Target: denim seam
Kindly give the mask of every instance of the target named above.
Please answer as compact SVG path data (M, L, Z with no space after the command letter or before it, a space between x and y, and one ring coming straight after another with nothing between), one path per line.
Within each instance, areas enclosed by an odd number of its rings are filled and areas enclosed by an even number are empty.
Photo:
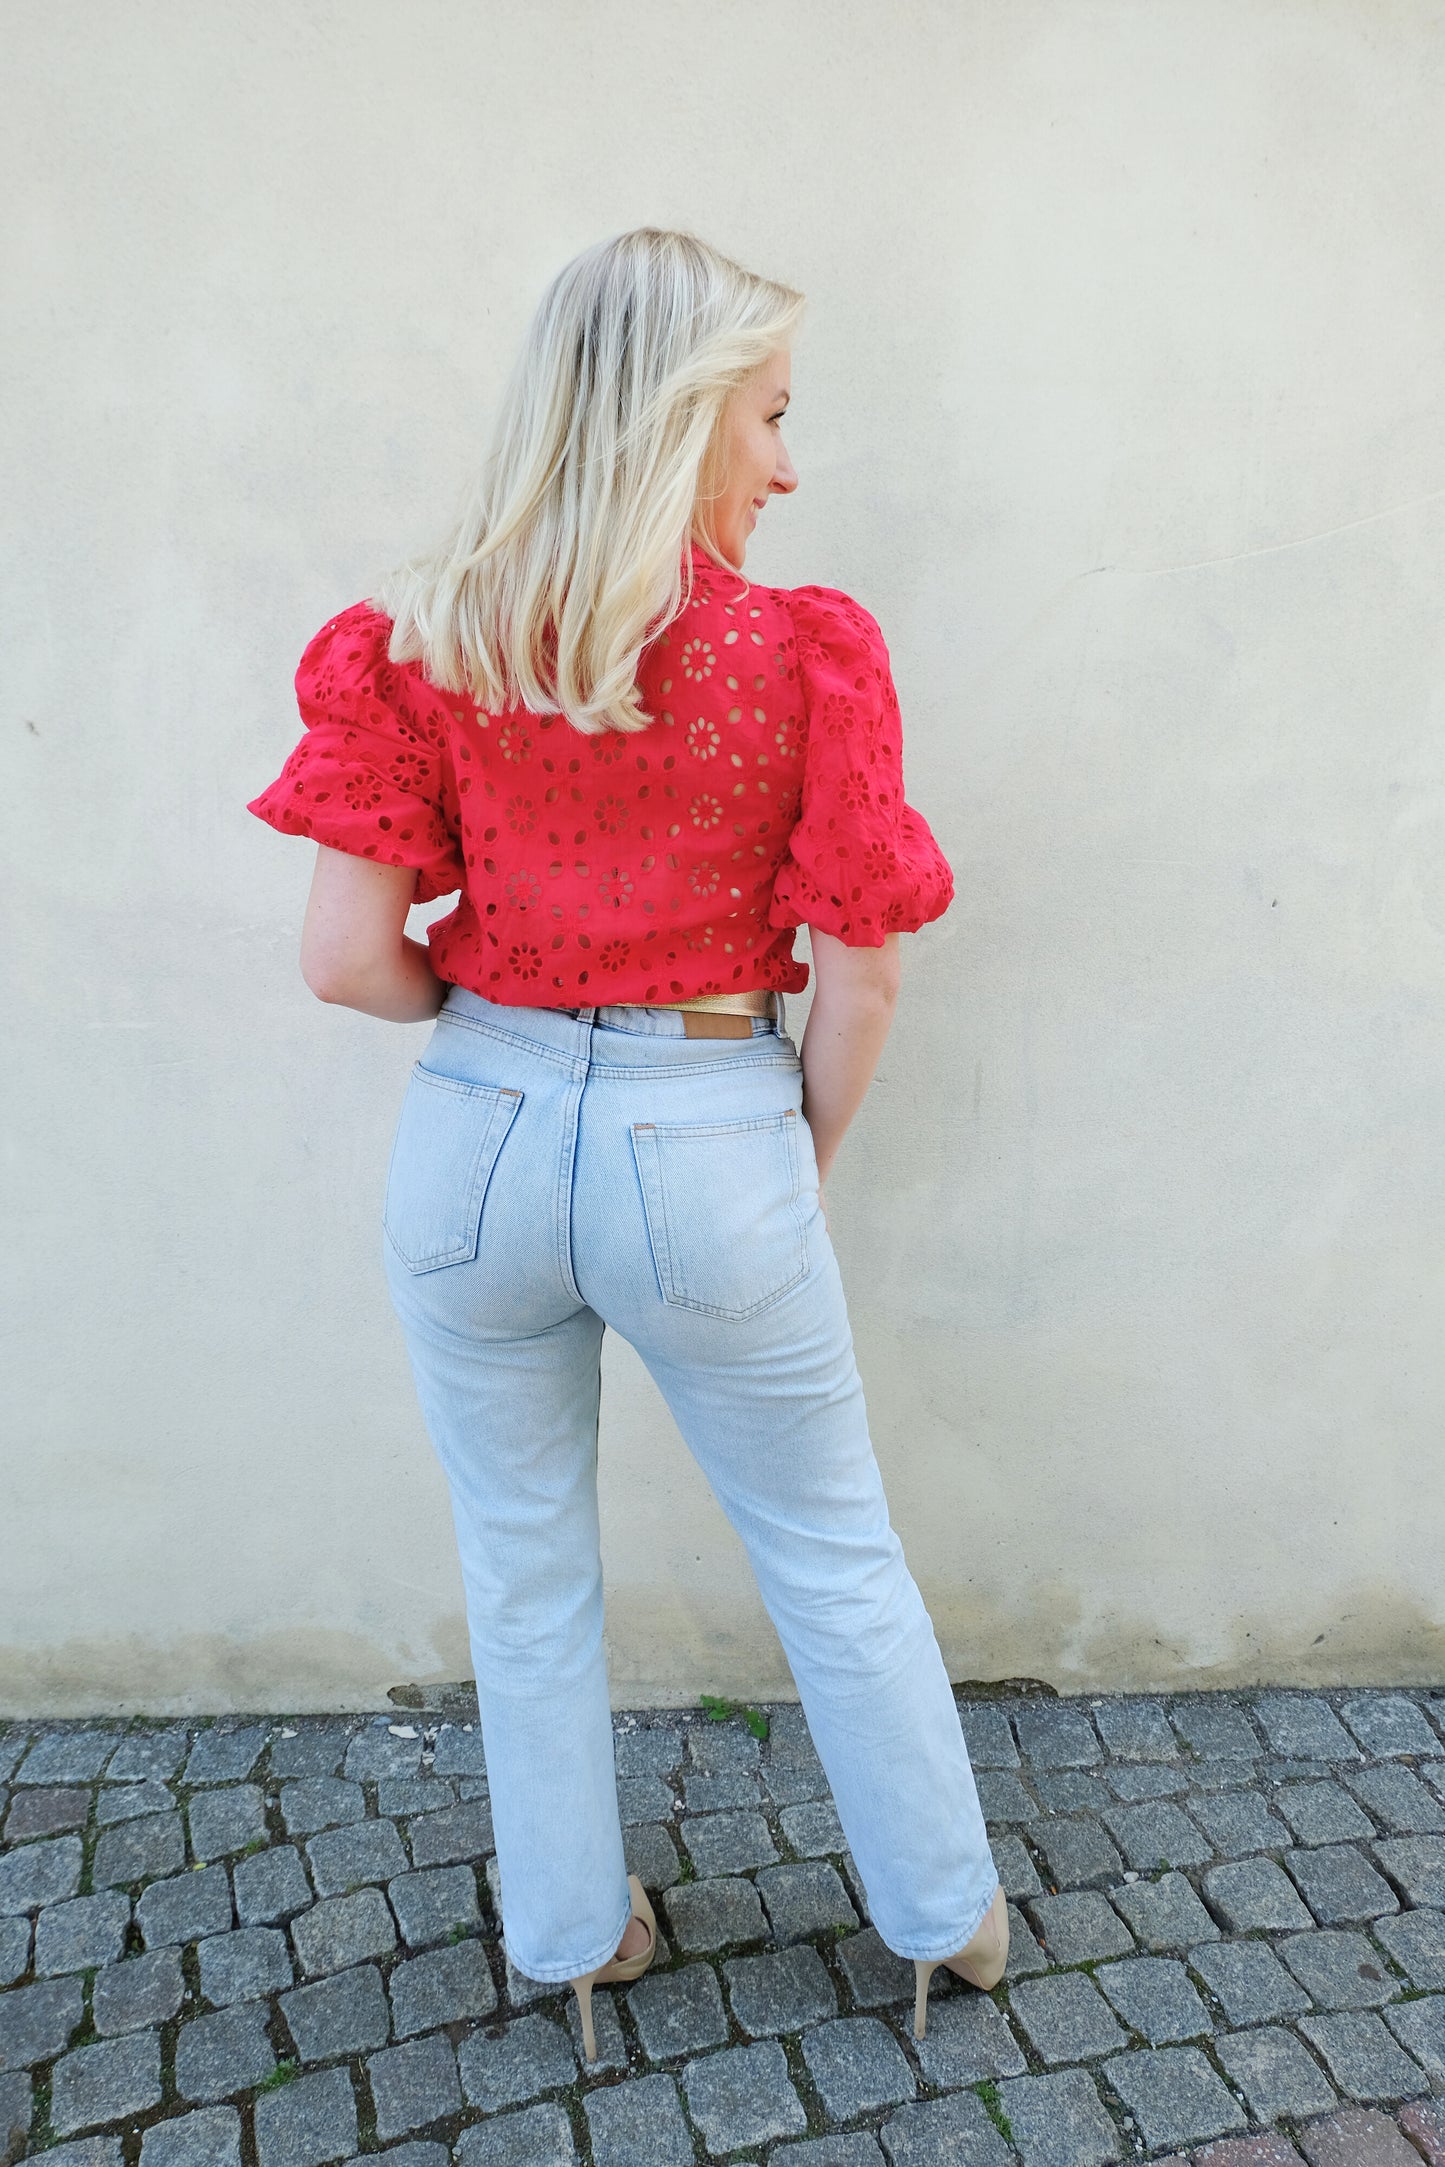
M585 1080L588 1064L585 1055L566 1053L551 1047L539 1040L466 1015L460 1012L444 1011L438 1020L517 1047L571 1073L577 1080Z

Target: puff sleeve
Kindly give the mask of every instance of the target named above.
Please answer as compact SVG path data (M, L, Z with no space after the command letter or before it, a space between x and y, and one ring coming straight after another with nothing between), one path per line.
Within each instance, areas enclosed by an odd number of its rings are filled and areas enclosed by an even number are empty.
M768 922L780 931L805 922L857 947L880 947L889 933L913 931L942 915L954 897L953 875L924 818L905 802L902 767L902 724L886 646L877 623L863 607L836 590L805 586L790 596L807 727L800 813L775 881Z
M415 867L419 874L416 901L429 902L463 887L465 875L461 849L444 810L451 793L445 711L422 679L387 659L390 620L363 603L342 613L321 630L305 649L294 683L305 732L277 779L247 808L282 833L304 836L331 848L388 865Z

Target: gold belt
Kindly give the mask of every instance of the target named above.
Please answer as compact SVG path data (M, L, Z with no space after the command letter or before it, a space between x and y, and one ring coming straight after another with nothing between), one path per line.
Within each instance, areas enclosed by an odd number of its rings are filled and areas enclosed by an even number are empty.
M735 993L694 997L680 1001L622 1004L672 1009L684 1012L684 1035L689 1038L740 1038L752 1036L750 1019L754 1016L774 1017L777 1012L776 996L771 989L758 988Z

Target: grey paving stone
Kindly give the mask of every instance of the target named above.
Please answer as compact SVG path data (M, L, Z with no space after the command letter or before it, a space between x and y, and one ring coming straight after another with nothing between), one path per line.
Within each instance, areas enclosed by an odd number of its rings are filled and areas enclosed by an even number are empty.
M841 1875L848 1893L862 1922L866 1925L873 1923L865 1884L850 1851L844 1854L841 1864Z
M776 1952L734 1959L723 1965L727 1996L734 2015L744 2032L756 2038L797 2031L837 2015L837 1995L823 1963L815 1950L803 1943Z
M724 2044L730 2031L717 1978L709 1964L694 1963L674 1972L646 1976L627 1991L627 2002L646 2055L654 2062Z
M1013 1726L1023 1758L1035 1767L1045 1769L1092 1766L1104 1758L1087 1708L1055 1700L1022 1705L1013 1710Z
M1401 2044L1425 2070L1434 2091L1445 2092L1445 1995L1435 1995L1403 2003L1385 2012L1385 2021Z
M156 1779L144 1778L135 1781L103 1787L97 1796L96 1817L99 1826L108 1827L122 1822L174 1812L174 1802L164 1783Z
M294 1974L286 1937L278 1928L245 1928L201 1941L197 1949L202 1997L217 2008L261 1998L292 1985Z
M50 2124L56 2135L67 2136L143 2111L161 2102L161 2042L158 2034L149 2031L74 2049L55 2063L51 2075Z
M38 1788L17 1792L4 1819L5 1840L11 1843L38 1836L52 1835L84 1827L89 1817L91 1802L90 1791L76 1788Z
M1172 1871L1152 1881L1143 1880L1119 1886L1111 1892L1111 1902L1128 1923L1137 1939L1151 1952L1188 1948L1201 1941L1218 1937L1219 1927L1199 1900L1185 1875Z
M1438 1911L1421 1909L1378 1921L1371 1931L1405 1973L1414 1987L1427 1990L1445 1990L1445 1915Z
M1084 1770L1065 1770L1056 1771L1030 1771L1030 1779L1042 1805L1050 1813L1098 1813L1113 1804L1112 1794L1099 1777Z
M32 2066L60 2054L83 2019L83 1994L78 1980L68 1977L13 1989L0 2000L0 2070L15 2070Z
M623 1829L625 1866L629 1873L636 1873L649 1891L656 1893L675 1885L680 1878L681 1865L675 1844L668 1830L657 1823Z
M594 2167L691 2167L695 2157L692 2140L683 2117L675 2083L669 2076L651 2075L588 2093L583 2102L591 2139Z
M1103 1776L1109 1787L1122 1802L1131 1803L1177 1795L1187 1789L1189 1781L1185 1766L1179 1764L1124 1763L1107 1767Z
M130 1900L119 1893L109 1892L75 1899L45 1908L36 1919L34 1966L37 1975L50 1976L98 1967L116 1961L122 1952L131 1914Z
M45 2153L46 2167L122 2167L121 2139L116 2136L93 2136L50 2148Z
M756 1875L756 1886L766 1907L774 1940L781 1943L797 1940L841 1926L853 1927L859 1923L857 1914L834 1866L817 1861L768 1867Z
M538 2094L571 2084L577 2072L577 2059L569 2036L561 2026L541 2016L533 2015L516 2019L493 2036L474 2034L463 2043L459 2058L462 2087L470 2104L488 2113L535 2098Z
M237 1862L233 1874L237 1915L243 1925L280 1924L308 1908L314 1899L299 1853L290 1845L278 1845L263 1853Z
M457 1932L480 1930L481 1921L474 1870L466 1865L403 1874L389 1883L387 1892L404 1941L415 1951L441 1943Z
M1045 1972L1050 1968L1048 1960L1021 1912L1010 1903L1007 1907L1009 1923L1009 1947L1005 1978L1011 1983L1015 1978Z
M173 1727L160 1730L136 1731L123 1736L104 1769L107 1783L135 1783L148 1780L164 1782L175 1776L188 1751L189 1735L184 1728Z
M92 2016L95 2029L103 2038L166 2023L179 2012L185 1991L180 1954L176 1948L165 1948L150 1954L131 1958L98 1971L92 1984Z
M196 1791L189 1801L188 1814L192 1851L195 1859L208 1862L239 1851L254 1843L268 1839L261 1791L255 1785L241 1784L220 1789Z
M762 1801L762 1786L758 1773L744 1769L715 1772L688 1771L683 1777L683 1804L688 1813L713 1813L757 1807ZM668 1802L665 1812L670 1813L674 1805L672 1794L665 1785L658 1785ZM648 1782L656 1779L634 1779L635 1782ZM633 1818L645 1819L651 1816L640 1814Z
M369 1883L388 1882L408 1871L409 1863L398 1831L390 1821L369 1820L324 1832L309 1840L305 1848L312 1879L319 1895L329 1897L343 1895Z
M866 2009L902 2002L911 2004L914 1992L913 1964L898 1956L885 1945L875 1929L868 1927L839 1941L835 1948L836 1958L844 1974L852 2000L858 2007ZM938 1986L944 1986L945 1976L942 1972L934 1975Z
M1133 2116L1147 2144L1195 2144L1247 2127L1247 2117L1200 2051L1190 2046L1135 2051L1114 2057L1105 2065L1103 2074Z
M233 1920L229 1881L224 1866L214 1865L150 1884L138 1899L135 1915L147 1949L196 1939L229 1930Z
M1025 2167L1106 2167L1122 2157L1116 2128L1102 2107L1092 2078L1086 2071L1074 2070L1051 2075L1032 2075L999 2085L1000 2106L1011 2127L1012 2141L1018 2148Z
M393 1736L388 1726L370 1725L352 1738L344 1755L343 1774L347 1779L361 1782L418 1776L421 1771L423 1741L413 1726L402 1726L413 1731L412 1737ZM433 1765L436 1773L446 1775L458 1773L453 1756L449 1751L447 1767Z
M186 1764L183 1781L189 1786L242 1782L249 1776L266 1742L268 1725L231 1726L220 1724L199 1732Z
M1247 1932L1257 1928L1269 1930L1305 1930L1315 1923L1281 1867L1264 1858L1227 1862L1208 1871L1203 1878L1204 1897L1231 1932Z
M773 1865L778 1855L766 1822L760 1813L746 1811L708 1815L686 1821L681 1828L683 1844L701 1877L712 1878L741 1873L756 1867Z
M1310 1695L1276 1694L1260 1696L1254 1703L1253 1716L1273 1751L1283 1757L1324 1763L1359 1760L1359 1749L1326 1702Z
M24 1914L0 1919L0 1987L8 1986L21 1977L29 1967L31 1939L30 1921Z
M180 2098L210 2104L251 2088L269 2076L277 2064L267 2033L267 2010L261 2005L246 2005L215 2014L202 2016L180 2026L175 2049L175 2082Z
M70 1834L47 1841L31 1843L0 1857L0 1915L16 1915L69 1899L78 1892L82 1866L82 1845L80 1837Z
M444 1725L438 1734L433 1757L433 1771L438 1777L458 1776L485 1777L486 1771L483 1737L479 1726ZM386 1770L380 1772L392 1774L413 1772L400 1770Z
M1243 1711L1236 1703L1218 1697L1196 1700L1178 1700L1172 1703L1169 1712L1174 1729L1199 1758L1209 1759L1259 1755L1262 1748Z
M1299 2013L1310 2007L1309 1996L1294 1977L1287 1973L1265 1942L1252 1940L1227 1943L1207 1943L1190 1949L1188 1961L1191 1968L1223 2007L1228 2022L1237 2027Z
M762 1771L762 1778L773 1805L781 1807L829 1796L831 1791L821 1766L768 1765Z
M914 2046L925 2081L942 2090L953 2090L985 2080L1023 2075L1027 2062L1000 2011L986 1993L966 1992L935 2003L930 1995L925 2038Z
M391 1915L381 1891L366 1888L349 1897L328 1899L292 1919L292 1940L304 1973L309 1977L338 1972L365 1961L389 1955L396 1946L396 1935Z
M562 2107L550 2103L539 2105L467 2128L462 2132L454 2155L459 2167L575 2167L576 2154L567 2117Z
M1120 2030L1106 2001L1084 1973L1072 1972L1022 1981L1010 1990L1011 2012L1044 2062L1053 2064L1077 2061L1110 2052L1127 2044L1125 2034Z
M288 1833L293 1836L306 1836L364 1819L366 1810L365 1795L361 1785L331 1776L316 1776L283 1783L279 1794L281 1816Z
M6 1782L15 1770L30 1741L30 1733L26 1731L6 1729L0 1726L0 1782Z
M1104 1896L1091 1890L1052 1897L1041 1897L1026 1906L1026 1916L1053 1963L1063 1965L1133 1954L1135 1945L1131 1933Z
M977 1702L964 1700L959 1703L959 1715L971 1764L976 1769L1017 1769L1020 1765L1020 1758L1010 1722L1007 1706L1000 1702Z
M970 2094L902 2107L881 2129L881 2142L890 2167L1014 2167L1016 2155L999 2134L980 2099Z
M1190 1982L1182 1964L1166 1958L1148 1957L1101 1965L1094 1976L1096 1982L1125 2023L1155 2046L1212 2035L1213 2022Z
M1132 1868L1150 1872L1162 1865L1175 1869L1206 1864L1216 1855L1212 1845L1180 1807L1168 1800L1108 1807L1102 1820Z
M142 2136L141 2167L240 2167L241 2117L236 2108L223 2106L197 2109L152 2126Z
M1276 1793L1272 1802L1294 1832L1301 1844L1321 1845L1370 1837L1374 1833L1372 1824L1356 1803L1334 1782L1285 1783Z
M576 1994L569 1994L566 2003L568 2036L572 2042L572 2051L589 2077L605 2069L626 2069L628 2061L627 2045L611 1992L606 1986L598 1988L592 1999L592 2044L598 2050L589 2062L587 2058Z
M1359 1799L1383 1823L1389 1833L1401 1835L1445 1832L1445 1807L1407 1767L1391 1766L1362 1768L1348 1773L1344 1779Z
M1381 2104L1415 2097L1429 2090L1429 2081L1417 2062L1404 2052L1377 2015L1366 2011L1301 2017L1298 2028L1320 2056L1341 2093L1362 2104Z
M29 2074L14 2072L0 2075L0 2161L11 2162L19 2159L27 2149L33 2114L33 2087Z
M385 2155L386 2167L449 2167L450 2156L444 2143L428 2140L413 2140L390 2148ZM345 2167L359 2167L362 2159L372 2158L376 2155L358 2155Z
M915 2097L916 2085L902 2052L891 2032L877 2018L865 2017L838 2018L804 2033L801 2042L804 2060L829 2119L845 2122L878 2108L899 2104Z
M616 1733L615 1738L615 1759L618 1778L623 1780L650 1775L666 1776L679 1766L682 1758L682 1737L680 1731L668 1727Z
M259 2167L322 2167L322 2163L349 2158L357 2149L357 2120L355 2099L349 2074L342 2068L306 2076L257 2100L255 2111L255 2135Z
M647 1777L620 1780L617 1785L619 1816L624 1824L633 1825L665 1819L676 1811L676 1802L667 1785L659 1778Z
M1178 1743L1162 1703L1152 1700L1110 1699L1097 1702L1091 1710L1095 1727L1108 1752L1117 1758L1138 1761L1168 1760L1178 1755Z
M401 2040L441 2026L487 2017L497 2006L496 1990L483 1946L478 1940L466 1940L396 1965L389 1979L395 2037Z
M995 1864L1007 1897L1016 1903L1041 1893L1043 1886L1020 1836L1010 1832L991 1836L991 1849Z
M1430 1836L1385 1839L1374 1844L1373 1852L1381 1867L1404 1892L1407 1902L1414 1907L1445 1908L1445 1838Z
M413 1866L419 1869L481 1861L495 1848L491 1810L488 1802L478 1801L437 1810L414 1822L409 1831Z
M1394 1754L1411 1753L1428 1758L1445 1753L1445 1749L1414 1702L1400 1693L1362 1693L1358 1700L1347 1700L1339 1712L1367 1752L1382 1761Z
M343 1721L300 1724L289 1738L283 1730L272 1737L267 1765L273 1781L303 1778L336 1776L352 1735L351 1726Z
M1036 1817L1038 1807L1019 1778L1011 1772L982 1770L976 1774L976 1788L986 1823L993 1825L1028 1822Z
M374 2106L377 2137L384 2143L413 2132L460 2111L462 2104L455 2052L443 2036L435 2035L376 2053L366 2062Z
M107 1828L98 1840L92 1870L93 1884L98 1887L129 1885L177 1873L185 1864L185 1838L181 1815L174 1810L137 1818Z
M376 1782L378 1811L383 1818L398 1817L419 1818L455 1805L457 1797L456 1785L452 1782L424 1774L417 1778L381 1778Z
M775 1704L769 1713L769 1732L766 1751L768 1760L774 1763L798 1765L817 1760L816 1747L801 1704L796 1702Z
M1219 1854L1237 1856L1257 1851L1283 1850L1291 1844L1291 1832L1269 1809L1264 1799L1255 1791L1226 1791L1210 1794L1195 1793L1188 1800L1189 1812Z
M1328 1930L1287 1937L1277 1944L1277 1952L1317 2005L1324 2008L1345 2009L1378 2006L1392 1999L1399 1986L1380 1955L1362 1933Z
M1230 2080L1244 2093L1253 2117L1268 2124L1289 2117L1297 2120L1330 2112L1337 2103L1336 2095L1319 2066L1293 2033L1271 2026L1215 2037L1215 2051Z
M688 2063L681 2076L690 2113L713 2156L807 2132L807 2115L789 2078L787 2059L781 2047L771 2042L734 2048Z
M877 2139L869 2133L851 2133L782 2144L769 2156L773 2167L882 2167L883 2155Z
M1355 1847L1344 1845L1313 1849L1292 1848L1284 1854L1284 1863L1319 1923L1328 1927L1365 1922L1400 1909L1395 1893Z
M841 1854L847 1849L846 1839L831 1798L785 1807L779 1817L784 1836L793 1851L803 1858L812 1859Z
M1089 1886L1111 1885L1123 1875L1123 1861L1102 1826L1090 1817L1037 1820L1029 1825L1028 1837L1044 1855L1050 1878L1058 1891Z
M740 1879L694 1881L664 1890L662 1900L670 1934L683 1953L702 1953L766 1939L768 1931L758 1894L751 1882Z
M759 1741L746 1730L735 1724L715 1726L709 1722L688 1731L686 1741L686 1760L689 1767L712 1772L757 1767L760 1759Z
M279 2005L303 2063L384 2047L390 2038L390 2014L380 1973L374 1965L364 1965L281 1995Z
M39 1733L17 1770L17 1783L27 1785L89 1783L98 1777L117 1745L120 1734L114 1730L70 1730L58 1728Z

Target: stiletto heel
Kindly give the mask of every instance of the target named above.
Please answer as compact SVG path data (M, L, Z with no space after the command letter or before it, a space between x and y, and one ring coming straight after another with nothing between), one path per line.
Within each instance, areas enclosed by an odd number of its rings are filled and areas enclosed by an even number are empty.
M595 1984L616 1981L630 1981L641 1977L653 1961L657 1948L657 1931L655 1917L644 1889L637 1876L628 1876L632 1902L632 1917L641 1920L649 1929L649 1942L645 1949L626 1959L615 1957L590 1973L573 1979L570 1983L576 1995L583 2038L585 2060L590 2063L597 2059L597 2053L591 2003L592 1990Z
M927 1995L933 1972L942 1965L982 1991L990 1991L1003 1976L1007 1962L1009 1939L1006 1899L1000 1886L984 1919L965 1947L952 1957L933 1961L915 1960L915 1992L914 2037L921 2040L925 2037Z

